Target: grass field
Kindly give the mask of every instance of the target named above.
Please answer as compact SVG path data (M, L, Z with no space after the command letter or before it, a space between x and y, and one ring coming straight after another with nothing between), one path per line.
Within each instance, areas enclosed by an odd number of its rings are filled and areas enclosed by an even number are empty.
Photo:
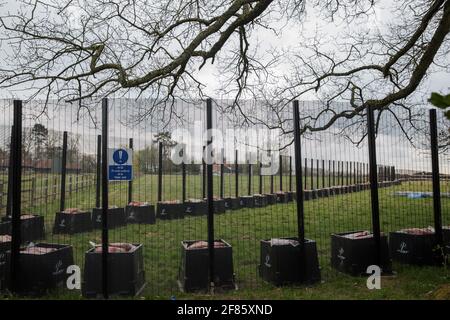
M428 299L445 297L446 284L450 283L450 268L426 267L421 268L394 264L394 269L398 273L396 277L382 280L382 290L367 290L364 278L357 278L338 273L329 267L330 233L364 229L371 229L370 191L354 193L305 202L305 226L307 238L317 240L323 283L310 287L276 288L261 281L256 273L259 262L259 241L266 238L296 235L296 203L277 205L256 209L243 209L215 216L215 238L221 238L232 244L235 272L239 290L213 295L192 295L180 293L177 286L177 276L180 259L180 244L181 240L207 239L206 217L188 217L183 220L167 221L158 221L156 225L130 225L110 231L110 241L143 243L147 285L140 298L153 299L185 298L206 299L395 299ZM431 185L426 182L412 182L380 190L381 230L387 232L406 227L425 227L433 224L432 199L409 199L392 196L393 191L430 191ZM47 235L46 242L73 244L76 263L83 267L84 252L90 248L88 241L101 242L100 230L72 236L51 234L54 216L58 208L58 200L33 208L33 212L45 215ZM135 199L156 202L156 176L142 176L134 182ZM95 202L95 189L91 188L73 195L67 199L67 207L91 208ZM181 176L165 176L164 199L181 199ZM119 183L110 186L110 204L125 205L127 201L127 183ZM188 181L189 197L201 198L201 176L189 176ZM47 298L80 299L80 291L59 290L50 294ZM450 225L450 199L442 199L443 224ZM233 193L234 177L228 177L226 181L226 194ZM241 195L247 192L245 177L241 177ZM265 192L269 191L269 178L264 178ZM257 191L257 177L253 181L253 192ZM442 187L444 192L450 191L447 181ZM218 177L215 177L215 190L218 190ZM288 178L283 180L288 186Z

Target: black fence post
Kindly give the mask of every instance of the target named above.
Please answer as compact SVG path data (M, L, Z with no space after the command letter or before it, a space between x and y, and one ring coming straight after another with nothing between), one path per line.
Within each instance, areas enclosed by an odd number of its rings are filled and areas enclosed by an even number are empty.
M322 160L322 172L321 170L322 174L322 188L325 188L325 160Z
M67 157L68 139L68 135L67 131L63 131L63 143L62 147L61 164L61 173L60 194L60 212L63 212L65 209L66 182L67 166Z
M304 197L302 183L301 142L299 118L299 107L298 102L296 99L293 103L294 121L294 133L295 155L295 167L297 179L296 180L296 192L297 194L296 198L297 208L297 223L298 235L300 260L301 272L301 279L305 279L306 264L305 247L305 239L304 216Z
M101 206L100 200L101 198L101 172L102 142L102 136L98 134L97 139L97 158L96 179L96 208L100 208Z
M225 160L224 149L222 149L222 161L220 165L220 199L223 199L224 197L224 166Z
M8 176L8 186L7 197L6 212L6 216L11 216L12 204L12 199L13 179L13 160L14 162L13 156L14 140L13 142L15 131L14 124L11 129L10 147L9 154Z
M261 160L259 163L259 194L263 194L263 183L262 168L263 166Z
M249 163L248 166L248 195L250 196L252 192L252 164Z
M186 165L183 158L183 161L181 165L182 167L182 202L185 203L186 201ZM183 156L185 151L186 150L183 150Z
M239 198L239 172L238 155L238 150L235 150L235 197L238 198Z
M289 191L293 192L292 191L293 184L292 177L292 156L289 156Z
M332 169L331 164L331 160L328 160L328 187L331 187L332 186L331 173Z
M131 203L133 200L133 177L130 178L132 178L128 183L128 203ZM131 150L132 153L133 151L133 138L130 138L129 141L129 147Z
M21 192L22 158L22 101L18 100L14 100L13 104L14 106L14 118L13 123L14 130L12 140L13 144L11 149L12 155L12 161L13 165L12 170L12 190L11 199L12 203L11 210L12 221L11 232L11 258L10 269L11 281L10 286L13 293L18 291L18 281L20 277L20 257L21 235L21 222L20 218L21 212Z
M203 157L202 158L202 196L204 200L206 197L206 182L207 168L206 163ZM206 146L203 146L203 153L204 155Z
M109 246L108 219L108 209L109 205L108 192L108 185L109 181L108 172L108 99L104 98L102 101L102 279L103 295L106 300L109 296L108 291L108 266Z
M320 175L319 169L320 163L320 162L317 158L316 163L316 189L319 189L320 188L319 184L320 178L319 179Z
M207 194L208 216L207 222L208 228L208 244L209 266L209 277L210 289L214 289L214 240L214 214L213 191L213 168L211 156L212 150L208 154L207 175ZM212 147L212 137L210 131L212 128L212 100L207 98L206 113L206 118L208 134L207 139L207 146ZM205 152L202 156L205 157Z
M376 252L376 257L375 255L377 265L381 268L381 251L380 228L379 208L378 187L377 174L376 147L376 139L375 132L374 115L373 108L367 107L368 140L369 160L369 172L370 178L371 198L372 220L372 226L375 244Z
M430 109L430 126L431 146L432 168L433 199L434 221L435 232L436 240L436 245L440 248L444 247L443 246L442 215L441 209L441 205L440 176L439 162L438 145L438 139L437 124L436 109Z
M310 159L311 165L310 171L311 181L310 180L311 186L311 190L314 190L314 160L312 159Z
M281 153L279 156L279 180L280 186L279 190L282 191L283 191L283 161Z
M304 176L305 174L305 178L304 187L306 191L308 187L308 158L305 158L305 171Z
M163 143L159 141L158 154L159 152L158 157L158 202L160 202L162 201L162 197L163 179Z

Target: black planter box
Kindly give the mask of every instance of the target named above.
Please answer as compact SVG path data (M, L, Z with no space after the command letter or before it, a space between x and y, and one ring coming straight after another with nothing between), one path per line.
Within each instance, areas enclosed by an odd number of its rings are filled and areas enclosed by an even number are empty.
M185 215L185 204L181 203L174 203L158 202L157 205L157 218L163 220L184 219Z
M224 199L225 201L225 206L227 210L237 210L241 208L240 203L240 199L238 198L233 198L229 197Z
M4 234L10 235L11 233L11 222L9 221L3 221L5 222L0 222L0 235L6 235Z
M292 202L294 200L294 196L295 192L293 191L288 191L286 192L287 196L287 200L288 202Z
M443 229L443 236L444 244L448 246L450 246L450 226L444 226Z
M254 208L255 206L255 200L253 196L241 196L240 199L240 203L241 207L246 208Z
M277 199L277 203L287 203L288 201L288 197L286 193L284 192L278 192L277 194L276 192Z
M213 202L214 213L217 214L222 214L226 212L225 200L223 199L214 199Z
M319 198L328 197L329 195L329 190L327 189L318 189L317 191L317 195Z
M254 195L255 207L264 207L268 205L268 201L267 196L263 195Z
M179 271L179 279L180 289L185 292L205 291L209 287L208 248L190 249L188 247L198 241L181 241L181 265ZM223 240L217 240L215 241L225 243L225 247L214 249L214 256L215 288L220 287L226 289L232 289L235 287L234 282L233 255L232 250L232 246Z
M46 238L45 237L44 217L43 216L31 214L33 217L25 219L21 219L21 243L25 243L42 239ZM3 222L11 222L11 216L1 218Z
M277 196L274 194L263 194L267 197L267 201L268 205L273 205L277 203Z
M436 250L436 242L435 233L427 234L412 234L400 231L398 232L391 232L389 236L389 242L391 254L393 260L402 263L414 265L434 265L439 264L439 255L442 253Z
M184 205L185 205L185 213L186 215L195 216L200 216L207 215L208 211L208 209L207 202L203 200L187 200Z
M107 213L108 215L108 219L107 217L108 223L108 229L111 229L124 226L126 225L126 218L125 209L123 208L109 208ZM94 208L92 214L92 219L93 227L96 229L101 229L102 227L102 213L103 209L101 208Z
M7 251L9 251L11 247L11 243L10 241L6 241L4 242L0 242L0 292L6 289L6 278L7 258Z
M34 246L36 247L57 249L52 252L41 254L30 254L21 252L20 257L19 271L20 276L17 281L17 293L24 295L44 295L50 290L58 288L65 288L68 276L67 269L69 266L74 265L73 252L72 246L67 245L44 243L39 243ZM10 263L11 256L10 251L7 254L7 264ZM10 277L9 270L7 270L7 281L10 281Z
M110 252L108 255L108 292L110 295L135 296L139 294L145 286L145 275L143 257L143 248L142 244L133 244L136 248L131 251L123 253L114 253ZM91 298L95 298L102 295L102 253L95 252L95 247L85 253L84 280L82 286L82 293L84 297Z
M311 190L304 190L303 195L304 200L307 201L313 199L313 191Z
M126 223L130 223L131 224L135 223L140 224L155 224L156 220L155 207L152 205L143 205L139 206L133 205L127 205L125 208L126 219Z
M365 274L368 266L376 264L376 255L375 242L373 237L367 238L361 238L353 239L347 238L344 236L363 231L351 231L353 232L340 233L331 235L331 263L332 267L342 272L350 274L355 276ZM388 241L386 235L381 235L381 267L384 273L391 273L391 261L389 255Z
M56 212L53 230L53 234L73 234L87 232L92 230L92 219L91 212L83 211L85 212L80 212L73 214L61 212Z
M354 193L359 191L358 187L359 188L357 185L352 185L350 186L349 186L351 191L350 192Z
M316 242L312 240L305 239L305 248L306 262L305 279L301 280L302 274L302 270L300 258L300 249L298 245L298 238L280 238L280 240L290 240L297 241L297 246L287 243L276 243L272 245L272 239L261 241L259 273L262 279L277 286L300 283L310 284L318 282L321 280L320 270L317 251Z

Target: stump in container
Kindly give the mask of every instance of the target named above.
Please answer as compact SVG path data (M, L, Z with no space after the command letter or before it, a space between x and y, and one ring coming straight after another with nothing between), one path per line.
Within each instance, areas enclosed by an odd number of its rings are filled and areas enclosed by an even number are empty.
M366 274L368 266L377 264L376 259L376 249L373 234L367 231L353 231L344 233L332 234L331 237L331 263L332 267L342 272L356 276L357 275ZM391 273L391 261L389 255L388 241L386 235L382 234L380 238L381 242L381 267L384 273Z
M39 215L31 214L24 214L20 216L21 224L21 243L25 243L42 239L46 238L45 237L44 217ZM1 218L3 222L11 222L12 220L11 216Z
M181 265L179 271L179 281L180 289L185 292L206 291L209 286L209 271L208 264L209 260L208 249L208 243L205 241L181 241ZM233 259L232 246L223 240L218 240L214 242L214 252L215 288L231 289L235 289L234 278Z
M166 201L158 202L157 205L157 218L163 220L184 219L185 209L185 205L178 200L174 200L170 201Z
M299 243L298 238L280 238L278 239L261 240L259 273L262 279L277 286L302 283L307 284L317 283L321 280L320 270L317 251L316 242L305 238L305 251L306 267L303 271L301 264ZM302 278L304 271L304 280Z
M254 208L255 206L255 198L252 196L241 196L240 199L240 206L244 208Z
M53 234L73 234L91 231L92 229L92 221L91 212L86 211L82 211L76 208L65 209L65 210L61 212L56 212L53 230Z
M240 204L240 200L239 198L229 197L224 199L225 201L225 206L227 210L237 210L241 208Z
M151 205L146 202L139 202L133 201L128 204L125 209L126 218L126 222L131 224L135 223L140 224L155 224L156 220L155 207Z
M268 205L268 200L266 196L261 194L256 194L254 195L255 207L264 207Z
M67 270L69 266L74 265L73 252L72 246L67 245L44 243L37 243L37 244L20 249L20 262L18 271L20 276L17 280L17 290L19 294L28 295L42 295L53 289L66 287L66 282L68 277ZM9 264L11 256L9 251L7 254L7 264ZM10 277L9 270L6 270L7 278L10 282Z
M115 206L110 206L107 211L108 218L107 219L108 229L111 229L127 225L126 224L126 216L124 208L119 208ZM102 229L102 216L103 208L94 208L92 214L92 221L94 229Z
M277 199L277 203L287 203L288 201L288 197L286 193L287 192L279 191L277 192L276 193Z
M402 263L414 265L435 265L440 263L440 254L442 258L442 252L437 251L437 247L434 229L430 228L412 228L408 229L404 229L396 232L391 232L389 236L391 255L394 260Z
M207 215L208 210L207 203L206 201L199 199L188 199L185 203L185 213L186 215L195 216L200 216Z
M143 244L111 243L108 249L108 292L110 295L135 296L139 294L145 286L145 275L143 257ZM99 245L85 252L84 279L82 286L82 293L84 297L91 298L95 298L102 295L102 246Z
M6 264L7 256L7 252L10 250L11 246L11 236L6 234L2 235L0 235L0 292L6 289L6 274L7 262Z
M273 205L277 203L277 196L274 194L263 194L266 196L268 205Z

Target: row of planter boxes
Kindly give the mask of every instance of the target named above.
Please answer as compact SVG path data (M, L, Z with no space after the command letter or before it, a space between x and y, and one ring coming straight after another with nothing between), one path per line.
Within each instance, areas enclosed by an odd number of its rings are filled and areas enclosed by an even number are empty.
M306 265L301 264L299 243L297 237L261 240L259 273L262 279L277 286L298 283L312 284L321 281L316 242L306 238L304 245ZM44 294L49 290L64 286L68 277L66 269L74 263L72 246L56 244L39 243L31 247L22 248L20 263L20 278L17 286L20 293L29 295ZM145 277L142 244L110 244L108 286L111 295L137 295L145 287ZM373 235L366 231L354 231L342 233L331 234L331 264L335 269L355 276L365 274L368 266L376 264L375 244ZM410 229L417 230L416 234L403 231L390 233L390 252L386 234L381 236L381 267L384 273L392 272L391 258L405 263L420 264L436 264L436 256L432 254L434 247L433 233L418 232L423 229ZM188 292L208 289L208 245L206 241L182 241L181 246L181 263L179 274L179 283L182 290ZM214 242L215 262L215 286L226 289L235 288L235 280L232 245L221 239ZM83 296L91 298L98 297L102 291L102 257L100 247L95 247L85 253L84 279L82 289ZM3 267L9 263L9 244L3 241L0 245L0 253L6 253L2 270L8 280L9 270ZM446 227L444 231L447 246L450 246L450 228Z
M17 292L22 295L39 296L46 294L50 291L59 288L65 288L69 275L67 271L70 266L74 265L73 247L69 245L44 243L38 243L33 246L25 247L21 249L19 270L20 276L17 281ZM119 251L111 248L118 249L113 243L110 247L108 266L108 292L112 295L119 295L134 296L140 293L145 286L145 277L143 257L143 244L115 244L130 246L128 250ZM82 284L82 293L84 297L93 298L100 296L102 292L102 255L98 248L93 248L85 253L84 277ZM3 268L3 290L10 279L9 268ZM8 247L5 256L5 266L10 263L10 252ZM0 245L0 253L2 248Z
M386 234L381 235L381 267L383 272L390 273L392 269L391 259L400 263L422 266L427 265L437 265L442 264L443 260L450 254L450 227L443 227L444 244L444 248L438 248L436 244L435 234L433 230L415 228L402 230L389 233L389 242ZM373 235L365 231L357 231L342 233L332 234L331 239L331 265L338 270L353 275L357 275L366 273L367 267L376 264L376 249Z

